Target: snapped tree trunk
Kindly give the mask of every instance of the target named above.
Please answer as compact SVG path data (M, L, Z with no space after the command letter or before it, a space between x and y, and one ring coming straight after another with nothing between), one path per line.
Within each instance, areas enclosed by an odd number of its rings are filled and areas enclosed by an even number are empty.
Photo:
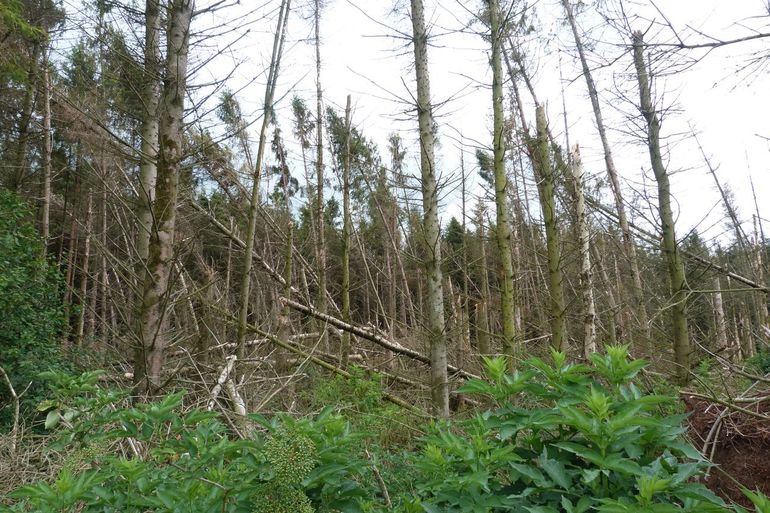
M593 275L590 251L590 234L585 209L584 180L582 163L578 146L576 144L572 151L570 168L572 173L575 201L575 222L577 230L580 261L580 283L582 304L583 332L583 351L584 357L588 358L590 354L596 352L596 311L593 290Z
M491 50L491 62L493 74L493 128L494 178L496 213L496 228L498 257L500 261L501 312L503 329L503 354L513 355L516 349L516 322L514 298L514 284L513 265L511 253L511 230L508 214L508 205L509 183L505 168L505 143L504 124L502 54L504 40L502 31L498 0L488 0L490 22Z
M646 132L649 155L658 190L659 215L662 226L662 250L666 258L671 296L671 307L675 376L680 383L685 383L689 380L690 362L690 346L687 315L687 287L683 262L676 239L674 216L671 204L671 193L668 173L663 162L660 144L660 122L653 104L650 85L650 76L645 62L643 34L636 30L633 34L633 47L634 61L640 92L640 110L646 124Z
M424 5L422 0L411 0L411 14L417 90L417 106L421 160L421 186L423 209L423 231L425 255L423 266L425 270L427 285L426 303L428 314L427 326L431 365L431 391L434 414L440 417L449 417L449 402L447 366L447 346L445 334L444 317L443 279L441 265L441 237L438 213L438 193L434 154L434 123L428 65L428 34L425 25Z
M563 352L567 351L565 304L563 290L563 279L561 269L561 257L555 194L555 172L551 161L550 146L545 110L541 104L536 107L536 122L537 136L534 142L530 143L543 213L543 221L545 226L549 285L549 299L551 323L552 347Z
M164 85L159 105L160 114L156 194L153 212L153 218L140 318L140 344L135 356L134 380L138 392L154 394L161 383L161 372L165 359L165 350L169 340L166 331L169 296L169 280L173 267L175 230L179 176L182 164L184 145L183 121L189 46L190 26L194 9L194 0L174 0L169 4L167 44Z

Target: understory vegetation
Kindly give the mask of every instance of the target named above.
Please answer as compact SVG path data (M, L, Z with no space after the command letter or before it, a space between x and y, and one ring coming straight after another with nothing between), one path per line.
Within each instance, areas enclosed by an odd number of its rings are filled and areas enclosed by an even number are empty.
M131 405L126 392L100 386L100 370L73 376L53 371L42 374L53 394L37 408L45 414L45 427L52 431L47 449L58 457L57 475L12 491L0 511L159 512L444 512L525 511L535 513L718 512L745 511L722 500L697 481L710 466L684 438L683 414L675 414L677 398L647 393L636 383L646 364L629 358L626 347L610 347L605 354L593 354L588 364L568 362L563 353L553 352L549 362L532 357L509 374L505 358L486 359L485 379L468 380L458 392L484 404L482 411L448 423L409 419L382 401L380 386L359 376L327 382L312 399L328 404L330 389L345 400L306 417L250 415L234 424L217 413L190 407L181 391L148 403ZM399 418L421 434L389 439ZM767 513L769 504L765 497L746 491L760 513Z

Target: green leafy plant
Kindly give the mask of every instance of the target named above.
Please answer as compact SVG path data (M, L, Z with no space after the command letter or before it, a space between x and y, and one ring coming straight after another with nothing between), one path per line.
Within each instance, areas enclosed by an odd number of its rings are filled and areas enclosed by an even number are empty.
M34 227L30 208L13 193L0 190L0 317L1 321L0 338L0 363L8 374L18 394L26 391L22 397L22 407L25 413L34 412L34 406L47 395L47 386L36 377L41 370L53 370L66 371L71 369L60 349L60 337L65 326L59 290L62 280L57 272L42 256L42 242ZM11 409L0 399L0 430L10 422ZM0 387L0 397L9 398L3 383Z
M551 365L539 359L530 359L512 374L506 374L506 362L500 358L486 360L487 380L470 380L462 387L461 392L484 395L495 403L496 408L463 423L439 425L424 440L424 449L415 461L425 478L418 487L425 512L461 512L527 511L533 513L707 512L728 510L723 501L694 480L708 466L696 450L682 440L682 416L662 416L659 408L676 400L672 397L643 394L632 382L646 363L629 359L625 347L612 347L604 354L593 354L590 365L567 362L565 354L553 352ZM530 408L520 407L521 403L538 405Z
M98 384L99 373L93 372L75 378L52 373L46 377L54 381L54 398L42 404L51 420L48 424L56 433L55 447L79 458L79 465L66 464L52 482L41 482L20 488L10 495L15 502L4 511L161 512L288 512L361 511L358 499L369 495L360 476L368 463L355 457L357 443L346 422L329 409L312 418L295 419L281 415L270 420L254 415L255 426L260 425L265 429L255 430L251 439L232 439L226 427L214 413L194 409L185 411L183 393L170 394L152 403L129 406L122 401L125 395L102 389ZM81 459L83 449L110 446L114 450L92 451Z

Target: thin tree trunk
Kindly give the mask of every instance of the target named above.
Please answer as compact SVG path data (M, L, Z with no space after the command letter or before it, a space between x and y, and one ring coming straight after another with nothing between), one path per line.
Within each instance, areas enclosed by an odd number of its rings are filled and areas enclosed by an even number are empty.
M723 303L723 299L720 279L718 275L715 275L713 285L714 291L713 298L715 333L715 342L714 352L719 353L728 349L727 332L727 327Z
M139 184L137 213L138 221L136 246L138 259L136 275L140 281L145 274L149 249L150 236L153 224L153 206L157 176L158 137L159 131L158 107L160 96L160 38L161 22L159 0L146 0L145 9L145 39L142 102L144 109L142 115L140 153ZM141 295L137 296L137 312L141 311Z
M556 349L563 352L568 351L566 333L566 312L563 289L563 278L561 270L561 262L560 241L557 222L555 192L555 172L551 162L550 147L544 106L538 105L536 111L536 117L537 137L532 148L533 161L535 166L541 199L546 236L549 284L549 297L551 324L552 346Z
M570 0L561 0L574 38L593 111L604 154L606 169L614 199L623 241L623 245L630 267L633 280L633 290L631 296L634 300L634 307L648 344L651 336L648 313L644 301L640 269L623 199L618 175L603 119L598 93L591 70L586 58L584 46L578 28Z
M51 103L50 102L50 76L47 59L44 65L44 99L43 106L44 110L43 125L44 148L43 153L43 170L44 174L43 183L41 217L41 227L43 242L43 257L45 258L50 235L50 205L51 201L52 157Z
M646 123L646 131L650 160L658 187L659 214L662 225L662 249L666 259L673 303L671 307L674 357L676 368L675 375L680 383L685 383L689 380L690 362L690 345L687 316L687 287L683 263L677 244L674 218L671 203L671 192L668 174L663 163L660 145L660 123L652 101L649 75L644 56L644 44L642 32L636 31L633 35L634 60L640 92L640 103L641 111Z
M447 370L447 346L445 336L443 282L441 263L441 237L438 213L438 194L434 154L434 122L428 64L428 35L425 25L424 5L422 0L411 0L411 14L417 90L417 107L419 127L421 162L421 186L423 206L423 233L425 249L424 265L427 281L427 298L428 320L427 325L431 364L431 391L434 415L445 418L449 416L449 391Z
M610 314L608 322L609 326L606 330L608 334L610 345L617 345L617 332L619 309L610 282L605 266L603 264L598 251L594 244L589 247L593 254L596 265L603 287L606 292L608 307Z
M167 324L167 310L169 299L169 279L173 268L174 252L174 241L180 171L182 164L184 145L183 123L189 44L190 26L194 9L194 0L173 0L169 6L166 63L163 92L159 105L160 118L156 192L146 274L144 281L140 321L141 325L140 344L135 359L134 379L137 391L155 393L161 384L161 373L165 360L165 350L168 343Z
M490 342L490 328L488 306L491 297L487 263L485 228L484 212L483 207L479 205L477 224L480 249L480 261L481 299L476 308L476 332L478 351L481 356L486 356L492 353Z
M321 0L315 0L314 17L316 64L316 179L316 210L315 215L317 225L316 229L317 233L316 242L318 285L317 307L322 313L326 313L327 309L326 246L325 240L324 197L324 170L323 147L323 127L324 123L323 108L323 93L321 79L320 28L321 6ZM321 346L328 347L326 328L323 324L316 325L322 337Z
M273 101L288 20L291 0L282 0L278 21L274 37L272 54L263 107L263 120L259 138L259 143L256 164L253 170L253 181L249 209L248 229L246 239L244 266L241 277L238 331L237 337L238 343L237 355L239 360L243 360L245 353L245 339L247 331L250 297L252 258L253 258L257 219L259 210L261 169L263 164L267 131L269 125L272 120L273 108Z
M342 251L342 319L345 323L351 324L350 307L350 256L352 224L350 210L350 146L351 124L351 96L347 95L345 118L346 131L344 148L342 176L343 210ZM340 367L346 368L350 351L350 333L344 331L341 336L340 359Z
M491 62L493 73L493 111L494 139L493 143L494 161L494 177L496 212L496 227L498 254L501 266L500 275L501 301L503 332L503 352L507 355L513 355L516 349L516 325L514 295L514 279L511 252L511 230L508 218L508 179L505 168L505 148L502 59L503 41L498 0L488 0L490 23L491 49Z
M79 296L80 309L78 316L76 335L74 345L81 346L83 341L85 326L85 318L88 299L87 299L89 268L91 237L93 221L93 194L89 187L87 203L87 208L83 257L83 262L81 270L81 278Z

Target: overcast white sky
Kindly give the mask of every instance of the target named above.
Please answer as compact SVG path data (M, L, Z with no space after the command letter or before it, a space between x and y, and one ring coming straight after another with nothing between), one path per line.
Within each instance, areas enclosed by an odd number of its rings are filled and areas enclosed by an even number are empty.
M662 104L678 108L665 117L663 135L674 136L694 127L721 180L734 191L742 220L750 222L754 207L749 188L749 176L753 176L763 218L770 218L770 210L763 198L770 189L768 162L770 144L759 136L770 137L767 71L737 73L755 51L765 49L770 55L770 41L762 40L716 50L687 71L658 82L657 94L665 93ZM342 109L347 94L353 94L355 124L379 145L384 157L387 134L397 130L410 145L409 163L416 171L416 117L402 115L405 107L397 98L410 98L414 72L410 66L411 48L395 31L410 32L406 0L329 0L322 19L323 84L326 104ZM467 23L482 1L426 0L426 11L436 36L429 54L434 103L453 99L437 109L442 147L437 151L441 171L446 177L458 172L461 134L465 137L466 164L475 166L474 143L487 144L490 140L491 108L490 76L486 42L475 34L451 32ZM583 79L580 75L568 27L564 26L558 0L541 0L536 4L537 22L546 40L527 45L536 63L535 85L540 100L546 103L554 132L563 136L561 87L565 88L571 143L579 142L589 179L604 179L604 166ZM695 226L714 238L725 229L719 195L692 139L679 136L667 139L669 171L673 172L674 194L679 206L679 236ZM631 107L618 99L617 92L624 89L636 101L635 79L629 72L630 59L626 56L610 67L595 72L616 157L629 201L634 194L655 191L645 150L624 134L629 127L622 114ZM768 32L767 0L656 0L672 25L686 34L688 26L723 39L744 36L756 29ZM314 106L314 63L312 51L312 23L299 15L310 10L295 0L278 92L292 89ZM236 91L267 67L275 22L266 20L253 24L251 33L232 48L231 59L242 61L229 86ZM622 53L616 34L592 14L579 18L582 28L611 43L596 47L608 60ZM234 29L243 23L245 11L263 2L252 1L196 21L203 26L227 19ZM263 96L264 76L238 93L246 112L257 118ZM201 82L222 77L232 62L226 57L202 72L196 79ZM291 129L290 94L278 105L279 119L288 140ZM441 211L444 222L460 211L456 194L448 192ZM647 0L641 0L629 10L663 22ZM653 28L649 37L671 42L672 35ZM695 43L706 39L690 32L688 39ZM560 50L564 80L560 81L558 66ZM633 28L645 29L649 26L640 20ZM278 0L265 4L276 10ZM298 155L299 149L295 142L289 146ZM651 215L650 209L637 215Z

